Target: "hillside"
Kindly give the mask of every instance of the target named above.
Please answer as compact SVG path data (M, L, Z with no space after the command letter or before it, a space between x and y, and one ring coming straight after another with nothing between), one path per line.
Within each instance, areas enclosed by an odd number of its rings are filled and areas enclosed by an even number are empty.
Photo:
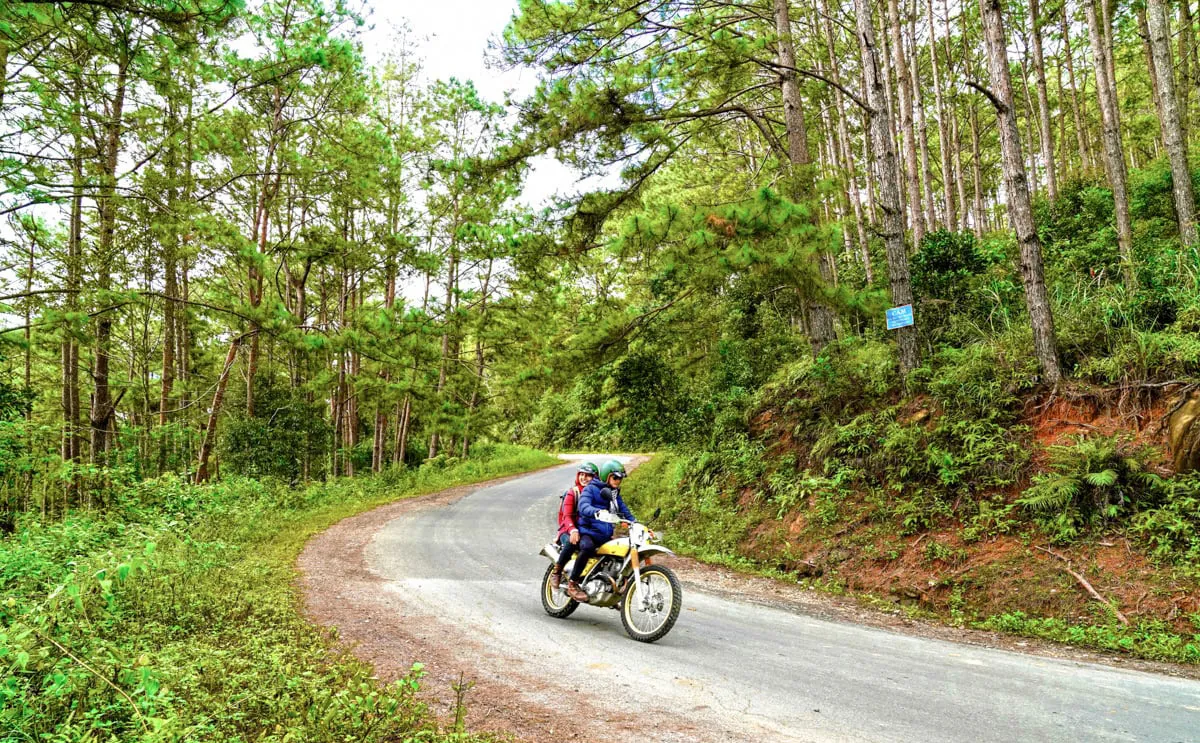
M1166 660L1200 663L1200 482L1194 474L1176 474L1173 441L1193 438L1194 386L1181 383L1105 389L1080 386L1010 400L1008 421L989 438L980 411L962 410L936 391L910 397L883 395L814 415L819 404L795 377L769 387L751 414L748 439L737 447L694 455L662 454L635 474L628 487L642 509L664 506L670 542L689 554L839 593L849 593L878 608L959 625L1002 630Z

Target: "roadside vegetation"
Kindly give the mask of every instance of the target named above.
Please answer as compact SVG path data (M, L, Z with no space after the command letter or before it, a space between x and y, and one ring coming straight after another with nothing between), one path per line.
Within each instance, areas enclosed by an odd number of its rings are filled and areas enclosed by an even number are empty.
M24 517L0 547L0 734L3 740L284 741L470 741L478 738L441 726L416 697L423 673L418 663L406 677L381 686L370 667L334 646L333 639L304 620L295 584L295 559L310 536L342 518L386 502L549 465L559 461L539 452L516 446L478 445L468 460L437 460L409 470L391 470L378 476L297 486L273 479L229 478L213 484L192 485L171 474L114 488L105 510L78 511L52 523Z
M1196 224L1200 106L1200 25L1188 2L1058 2L695 0L661 3L521 0L494 44L495 62L530 68L535 88L519 101L489 102L469 80L427 80L411 32L395 27L386 49L367 49L370 5L320 0L100 0L68 3L0 3L0 667L0 721L14 740L439 740L440 733L411 696L418 674L382 689L359 664L337 657L296 612L290 563L304 537L340 516L396 496L539 465L541 456L509 447L663 452L628 484L638 508L663 507L668 540L696 556L860 596L892 611L1194 663L1200 628L1200 243ZM520 200L532 164L549 155L609 184L532 206ZM908 304L916 325L888 329L884 311Z

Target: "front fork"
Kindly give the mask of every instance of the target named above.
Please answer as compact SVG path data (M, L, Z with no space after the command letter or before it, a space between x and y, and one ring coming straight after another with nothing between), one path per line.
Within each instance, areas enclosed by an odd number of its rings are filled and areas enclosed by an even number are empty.
M639 555L636 548L631 548L630 557L634 580L633 585L630 589L634 594L631 600L637 601L638 593L640 586L640 564Z

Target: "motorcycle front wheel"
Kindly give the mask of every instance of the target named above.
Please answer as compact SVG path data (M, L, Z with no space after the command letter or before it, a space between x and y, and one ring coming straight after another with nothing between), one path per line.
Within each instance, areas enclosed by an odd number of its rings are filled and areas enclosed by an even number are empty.
M628 635L635 640L649 643L659 640L670 631L677 619L681 609L682 593L679 581L670 569L660 565L652 565L641 570L641 580L639 584L631 585L622 599L621 610L622 623Z
M579 604L568 596L565 591L566 583L566 571L564 571L563 581L559 589L554 588L550 580L555 568L555 564L551 563L544 574L541 584L541 599L544 610L551 616L557 618L565 618L569 616L575 611Z

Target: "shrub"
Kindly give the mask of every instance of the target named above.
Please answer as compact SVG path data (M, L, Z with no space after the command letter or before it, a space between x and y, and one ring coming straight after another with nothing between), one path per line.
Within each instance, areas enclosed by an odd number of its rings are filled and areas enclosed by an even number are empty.
M1145 543L1154 557L1162 562L1174 562L1194 575L1200 575L1200 472L1184 475L1178 475L1164 484L1165 492L1160 506L1148 509L1136 515L1131 524L1131 531Z
M1146 462L1148 454L1145 450L1133 450L1119 438L1080 436L1074 445L1049 447L1049 471L1036 476L1032 485L1017 502L1034 514L1048 532L1053 542L1066 542L1076 538L1083 529L1104 524L1156 498L1162 480L1147 469Z
M982 271L987 264L983 255L977 250L974 235L969 232L951 232L944 229L926 234L911 262L912 288L917 298L921 300L938 300L960 307L965 304L970 287L971 279Z
M256 385L255 417L235 417L227 423L221 442L221 462L232 474L276 477L292 483L298 482L304 475L307 460L309 477L318 477L324 472L326 456L332 435L322 402L308 402L303 391L269 384Z

